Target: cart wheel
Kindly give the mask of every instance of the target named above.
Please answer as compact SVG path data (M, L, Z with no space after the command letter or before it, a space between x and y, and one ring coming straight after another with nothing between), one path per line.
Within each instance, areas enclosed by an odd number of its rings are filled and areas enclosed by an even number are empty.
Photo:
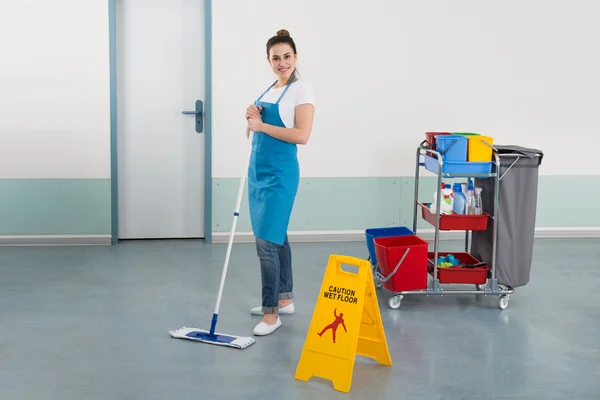
M389 307L393 309L397 309L400 307L401 303L401 298L397 296L394 296L390 298L388 302Z
M477 290L481 290L480 291L484 289L485 287L485 285L483 284L476 284L476 286Z
M377 278L374 278L374 283L375 287L379 289L379 288L383 287L383 283L381 279Z
M508 306L509 299L507 295L501 295L499 299L499 301L498 305L501 310L503 310L507 308Z

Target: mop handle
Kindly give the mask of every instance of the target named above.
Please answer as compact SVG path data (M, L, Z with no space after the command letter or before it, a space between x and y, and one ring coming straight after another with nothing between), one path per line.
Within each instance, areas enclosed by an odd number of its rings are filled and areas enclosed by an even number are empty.
M246 159L243 176L240 182L234 214L232 227L229 238L228 246L221 278L219 290L213 318L216 318L219 310L224 284L229 262L234 235L235 232L241 204L245 182L250 161L252 146L253 133L251 130L248 140Z

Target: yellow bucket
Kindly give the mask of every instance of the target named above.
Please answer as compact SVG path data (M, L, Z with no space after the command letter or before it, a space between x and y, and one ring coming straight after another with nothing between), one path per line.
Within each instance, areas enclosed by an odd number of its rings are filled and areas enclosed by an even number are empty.
M480 135L467 136L468 140L468 145L467 158L469 162L488 162L492 161L492 147L494 139L492 137Z

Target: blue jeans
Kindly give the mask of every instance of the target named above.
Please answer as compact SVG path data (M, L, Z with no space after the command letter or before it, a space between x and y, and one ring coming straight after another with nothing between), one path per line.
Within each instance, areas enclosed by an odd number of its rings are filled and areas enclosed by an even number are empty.
M256 238L256 242L257 254L260 261L262 286L262 309L263 313L267 314L278 313L279 299L289 299L293 298L292 257L287 235L283 245L279 245L271 242Z

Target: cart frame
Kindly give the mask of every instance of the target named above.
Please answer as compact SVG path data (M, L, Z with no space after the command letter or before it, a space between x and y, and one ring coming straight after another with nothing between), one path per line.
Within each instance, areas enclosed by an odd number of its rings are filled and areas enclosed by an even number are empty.
M427 153L437 156L437 185L436 208L436 218L434 239L433 262L429 259L428 264L434 271L429 273L430 278L427 289L411 291L394 292L388 303L391 308L396 309L400 307L403 296L410 295L442 296L446 294L470 294L488 296L499 296L498 307L506 310L511 295L515 289L499 285L496 278L496 270L498 223L497 213L499 201L499 189L501 177L499 173L500 169L500 160L496 149L492 146L493 161L491 174L464 174L442 173L444 162L441 153L424 145L427 141L423 141L418 147L416 153L416 158L413 219L413 232L417 235L417 226L420 168L426 165L420 158ZM436 261L439 255L440 220L441 216L440 210L442 194L441 183L444 178L451 179L464 178L468 179L477 178L493 178L495 182L495 187L493 213L488 217L494 221L493 232L493 242L491 276L486 279L485 285L476 285L476 289L444 289L444 285L462 285L458 284L441 284L438 277L438 269ZM393 273L386 277L382 276L375 265L373 271L376 286L381 288L383 279L388 280ZM469 249L469 230L465 230L465 252L470 254Z

